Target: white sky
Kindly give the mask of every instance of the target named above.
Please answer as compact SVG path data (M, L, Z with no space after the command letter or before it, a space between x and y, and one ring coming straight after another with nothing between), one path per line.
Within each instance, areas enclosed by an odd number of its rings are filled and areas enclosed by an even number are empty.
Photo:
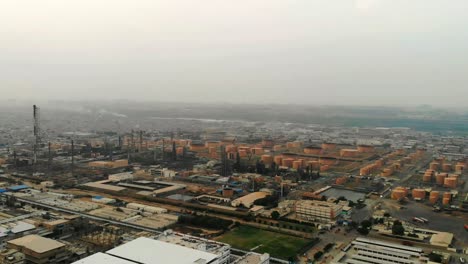
M468 1L463 0L239 0L4 0L0 2L0 90L4 98L25 99L115 99L181 101L222 101L244 103L381 104L430 104L450 106L467 106L468 93Z

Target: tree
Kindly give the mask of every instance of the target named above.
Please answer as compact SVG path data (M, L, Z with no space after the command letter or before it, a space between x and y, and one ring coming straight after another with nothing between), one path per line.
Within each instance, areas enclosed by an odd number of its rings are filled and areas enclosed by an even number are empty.
M271 214L271 217L276 220L279 219L280 215L281 214L277 211L273 211Z
M396 220L393 225L392 228L392 234L400 236L404 235L405 230L401 222L397 220Z
M318 252L314 254L314 259L317 260L321 258L322 257L324 253L322 251L318 251Z
M372 222L369 220L364 220L361 222L361 226L364 228L368 229L372 226Z
M365 235L369 234L369 229L365 228L361 226L361 228L360 226L357 230L360 234Z
M431 252L428 256L430 261L440 263L442 262L442 256L438 254L432 252L432 254Z

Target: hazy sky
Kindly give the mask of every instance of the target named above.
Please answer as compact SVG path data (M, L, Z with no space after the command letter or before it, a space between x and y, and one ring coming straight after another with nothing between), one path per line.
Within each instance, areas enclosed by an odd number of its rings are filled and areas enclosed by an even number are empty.
M468 96L468 1L464 0L263 0L24 0L2 0L0 4L0 89L3 98L30 99L114 99L184 101L217 101L259 103L409 104L466 105Z

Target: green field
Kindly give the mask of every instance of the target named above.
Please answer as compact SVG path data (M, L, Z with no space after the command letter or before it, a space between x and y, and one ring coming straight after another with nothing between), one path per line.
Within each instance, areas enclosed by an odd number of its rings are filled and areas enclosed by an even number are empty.
M223 235L215 240L230 244L232 247L242 249L247 251L258 246L260 246L253 251L260 253L269 253L271 256L279 258L286 259L291 256L295 256L298 250L307 244L310 240L263 230L246 226L241 226Z

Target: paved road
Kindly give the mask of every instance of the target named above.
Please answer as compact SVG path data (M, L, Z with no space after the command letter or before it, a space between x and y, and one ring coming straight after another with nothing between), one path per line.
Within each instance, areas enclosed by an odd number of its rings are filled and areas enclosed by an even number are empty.
M417 216L425 218L429 220L429 223L418 226L424 228L453 233L457 240L455 242L455 246L460 247L468 247L468 232L465 231L464 224L468 222L468 215L449 215L442 212L433 212L431 207L427 206L423 203L411 201L404 206L408 209L397 209L391 206L386 206L387 211L394 217L411 222L413 217ZM386 204L395 204L395 201L386 201Z

